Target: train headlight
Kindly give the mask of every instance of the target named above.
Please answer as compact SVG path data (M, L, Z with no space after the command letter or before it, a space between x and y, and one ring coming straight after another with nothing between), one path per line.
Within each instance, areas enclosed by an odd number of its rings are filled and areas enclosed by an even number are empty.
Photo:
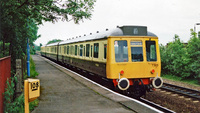
M152 84L154 88L158 88L162 87L163 83L163 81L161 77L155 77L152 82Z
M120 90L125 90L129 88L130 84L128 79L126 78L121 78L118 82L118 86Z

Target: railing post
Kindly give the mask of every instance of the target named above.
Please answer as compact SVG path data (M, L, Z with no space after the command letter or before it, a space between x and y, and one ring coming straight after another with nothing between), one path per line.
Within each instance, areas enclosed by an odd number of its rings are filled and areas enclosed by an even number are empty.
M21 92L22 92L21 87L22 89L22 67L21 69L22 64L21 59L16 59L16 72L15 76L17 77L16 92L16 95L17 97L20 96Z

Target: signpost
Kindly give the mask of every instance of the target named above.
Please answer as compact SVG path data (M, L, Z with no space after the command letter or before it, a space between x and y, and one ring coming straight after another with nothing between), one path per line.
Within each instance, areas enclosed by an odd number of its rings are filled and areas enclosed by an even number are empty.
M38 98L40 95L40 83L39 79L28 79L24 81L24 96L25 102L24 100L25 106L25 113L29 113L29 102L31 102Z

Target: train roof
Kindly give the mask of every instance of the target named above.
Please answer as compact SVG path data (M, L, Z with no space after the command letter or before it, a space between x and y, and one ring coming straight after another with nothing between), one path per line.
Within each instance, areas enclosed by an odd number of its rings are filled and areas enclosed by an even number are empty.
M122 27L117 27L114 29L110 30L106 29L105 31L101 32L97 31L97 33L88 35L83 35L85 36L70 39L60 42L47 45L48 46L59 45L57 44L61 45L71 43L81 42L94 40L105 39L109 37L110 36L150 36L157 37L156 35L152 33L147 31L147 27L145 26L120 26Z

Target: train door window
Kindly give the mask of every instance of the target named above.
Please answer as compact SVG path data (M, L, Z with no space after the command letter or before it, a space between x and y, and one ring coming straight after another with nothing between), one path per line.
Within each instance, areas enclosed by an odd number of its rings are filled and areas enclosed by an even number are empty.
M79 55L79 45L77 48L77 55Z
M128 62L128 50L127 41L125 40L121 40L119 41L114 41L115 55L115 61L118 62Z
M83 56L83 45L80 45L80 56Z
M107 53L107 44L104 44L104 59L106 59Z
M146 41L146 49L147 61L157 61L156 52L156 48L155 41Z
M99 43L94 43L94 58L98 58L99 47Z
M55 54L57 52L57 48L55 46Z
M69 46L67 46L67 54L69 54Z
M86 57L90 57L89 56L90 44L86 44Z
M75 55L77 55L77 45L75 45Z
M61 46L59 52L60 54L61 52Z
M93 51L92 53L93 50L93 46L91 44L91 50L90 54L91 52L91 58L92 56Z
M73 53L72 50L73 50L73 46L71 44L70 49L70 55L74 54Z
M64 54L66 54L66 46L64 46Z
M131 58L133 62L143 61L143 50L142 41L132 41L130 42L131 48Z

